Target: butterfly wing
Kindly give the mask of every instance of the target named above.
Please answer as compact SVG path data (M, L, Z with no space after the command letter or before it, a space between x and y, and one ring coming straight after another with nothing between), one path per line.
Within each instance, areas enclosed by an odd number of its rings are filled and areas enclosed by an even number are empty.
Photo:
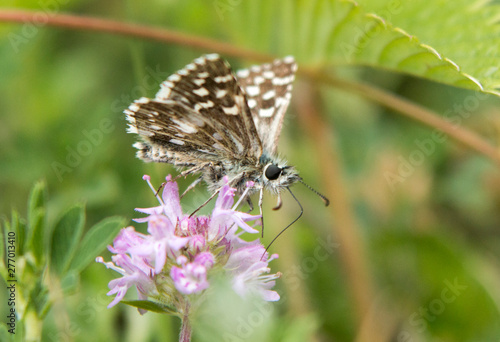
M254 122L264 150L272 154L276 153L277 146L282 126L285 113L291 99L292 83L295 77L295 73L297 69L297 65L293 57L290 56L283 59L276 60L271 64L265 64L257 66L253 66L248 69L238 70L237 75L241 87L245 90L247 97L248 105L251 111Z
M129 124L129 132L139 134L144 142L134 145L139 149L138 157L147 161L169 162L178 165L196 165L202 162L238 159L247 159L255 163L262 153L262 147L245 96L228 64L215 54L199 57L192 63L167 78L154 99L139 98L125 110Z

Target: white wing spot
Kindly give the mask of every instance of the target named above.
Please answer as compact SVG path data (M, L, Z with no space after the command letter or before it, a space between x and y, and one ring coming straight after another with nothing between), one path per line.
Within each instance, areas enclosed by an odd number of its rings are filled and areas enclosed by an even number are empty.
M204 84L205 83L205 79L201 78L199 79L194 79L193 82L194 83L198 86L200 86Z
M141 108L135 103L132 103L128 108L130 111L135 113L136 112Z
M248 69L244 69L242 70L238 70L237 72L237 76L243 78L245 78L249 76L250 71Z
M202 102L195 104L194 109L196 111L198 111L203 108L210 108L214 107L214 103L212 101L208 101L206 102Z
M214 81L217 83L223 83L228 82L232 80L232 75L230 74L223 76L218 76L214 78Z
M202 72L197 75L198 77L203 78L207 78L209 75L209 73L205 71L206 72Z
M284 63L289 64L295 63L295 60L293 56L286 56L283 60Z
M204 65L206 63L206 59L202 57L198 57L200 58L197 58L193 61L197 64L200 65Z
M252 109L256 107L257 103L258 102L254 99L248 99L248 103L247 101L249 108L251 108Z
M247 94L250 96L255 96L259 95L260 91L260 88L257 86L247 86L246 89Z
M161 127L157 125L156 125L152 124L154 125L149 125L149 127L152 131L153 130L157 131L161 129Z
M260 66L256 65L252 66L251 66L250 70L253 72L257 73L260 72L261 68Z
M177 74L173 74L171 75L166 79L173 82L176 82L180 80L182 78Z
M259 85L265 82L265 79L261 76L255 76L254 81L255 84L258 85Z
M184 141L183 141L176 139L170 139L169 142L177 145L183 145L185 144Z
M197 151L208 154L212 155L216 155L216 154L208 150L204 149L197 149Z
M216 60L220 58L218 54L214 53L213 54L209 54L205 55L206 59L211 60Z
M203 87L200 88L192 91L192 92L199 96L207 96L209 93L207 89Z
M222 107L223 110L225 114L230 115L238 115L239 111L239 109L237 105L235 105L231 107Z
M205 122L201 119L198 117L194 115L190 115L188 118L190 121L191 122L195 124L195 125L199 127L203 127L205 124Z
M213 134L213 137L217 140L222 140L222 138L217 132Z
M185 69L190 70L194 70L196 69L196 65L192 63L191 63L187 65L186 64Z
M272 117L273 114L275 110L274 106L269 108L265 109L260 109L259 112L259 116L262 117Z
M269 91L263 94L262 97L263 100L268 100L273 98L277 95L276 94L275 90L269 90Z
M273 79L275 77L275 73L272 71L265 71L261 74L266 78L269 79Z
M198 132L197 131L197 129L193 126L185 122L172 118L171 117L171 121L172 121L176 124L178 129L183 132L189 134Z
M189 74L189 73L186 69L182 69L177 72L179 75L185 76Z
M244 147L241 142L237 139L237 137L233 135L229 135L231 139L236 146L237 149L240 153L244 151Z
M294 75L291 75L286 77L280 78L273 78L272 80L272 84L275 85L279 86L291 83L294 79Z
M138 134L138 132L137 127L133 126L134 125L129 125L127 129L127 133L133 133Z
M224 97L227 93L227 90L223 89L217 89L216 94L216 98L220 98Z

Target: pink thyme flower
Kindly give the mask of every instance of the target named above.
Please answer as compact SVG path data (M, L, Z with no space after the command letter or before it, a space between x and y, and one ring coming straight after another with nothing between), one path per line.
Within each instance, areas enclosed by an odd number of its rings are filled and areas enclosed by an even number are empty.
M235 189L226 184L220 190L211 216L191 216L182 212L177 184L168 175L161 198L157 196L160 205L152 208L139 208L135 210L149 215L134 221L147 223L148 234L137 233L133 227L123 228L108 249L113 253L112 262L105 262L101 256L95 260L120 273L123 277L110 281L108 295L117 294L108 307L112 307L122 300L130 287L135 286L140 299L151 298L161 303L186 303L186 296L201 293L210 286L210 274L222 271L231 276L234 291L243 297L252 292L260 295L262 299L269 301L277 301L280 295L271 290L280 274L270 274L268 263L278 255L269 256L258 240L248 242L239 237L244 233L259 233L248 222L258 221L261 216L253 215L237 211L234 205ZM156 192L150 181L149 176L144 176L152 190ZM181 313L183 308L176 308ZM250 182L247 186L254 186Z

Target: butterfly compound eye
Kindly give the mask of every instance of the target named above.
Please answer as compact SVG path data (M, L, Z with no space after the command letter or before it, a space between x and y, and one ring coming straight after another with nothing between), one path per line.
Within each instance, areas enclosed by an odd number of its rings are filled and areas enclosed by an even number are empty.
M272 180L276 180L280 175L282 171L282 168L272 164L269 164L265 171L265 175L267 179Z

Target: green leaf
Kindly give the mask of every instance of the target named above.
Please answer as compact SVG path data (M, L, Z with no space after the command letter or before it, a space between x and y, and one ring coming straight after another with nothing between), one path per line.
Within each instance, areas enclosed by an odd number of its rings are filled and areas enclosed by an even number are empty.
M7 331L7 326L5 324L1 324L3 325L0 325L0 340L3 341L9 341L10 336L8 335L12 335Z
M19 244L28 250L32 250L37 265L43 264L44 243L45 221L46 215L45 207L47 200L47 190L45 181L38 181L33 187L30 194L28 202L28 221L25 242Z
M83 204L77 204L65 212L56 224L51 236L50 257L50 264L53 271L60 275L67 269L77 248L82 232L84 226L85 218L84 208Z
M479 0L472 1L468 0L449 1L445 0L427 1L417 0L402 2L397 6L391 5L395 1L383 0L361 0L357 2L368 11L378 13L394 25L417 37L421 41L435 49L440 55L452 61L458 66L463 74L472 76L484 87L485 91L497 91L500 86L500 69L498 65L498 58L500 47L500 25L498 25L498 18L500 14L500 6L489 1Z
M38 181L33 187L30 194L28 202L28 221L31 226L32 220L36 217L37 212L40 208L44 208L47 200L47 194L46 185L45 181Z
M143 300L136 300L134 301L121 301L121 303L141 309L142 309L153 312L160 313L175 314L175 311L171 309L166 306L151 301Z
M30 220L30 226L31 236L30 241L28 241L27 247L32 251L35 258L36 264L40 266L44 264L44 253L45 241L44 237L45 229L45 221L46 215L45 208L42 207L37 209L32 212Z
M118 233L121 228L125 225L126 220L121 217L110 217L101 221L92 227L85 235L78 249L78 251L72 263L70 269L80 272L90 263L95 260L96 256L107 246Z
M74 293L77 288L79 284L80 278L79 273L76 272L72 270L69 270L71 271L65 273L61 278L61 288L65 294L67 294Z
M363 65L405 73L463 88L493 92L500 86L500 71L495 58L500 45L499 25L494 24L493 18L499 11L497 6L488 6L494 14L487 15L484 5L472 5L461 0L463 7L454 2L448 2L448 7L453 9L453 28L443 30L443 9L439 6L446 1L427 2L419 1L404 2L399 6L404 9L393 9L394 1L379 1L380 7L371 6L373 14L356 2L349 0L280 0L274 1L256 0L241 3L227 14L234 40L248 48L258 49L281 56L292 54L297 58L299 65L321 67L345 65ZM256 35L262 25L269 26L269 16L273 24L266 33ZM398 24L409 22L406 31L393 24L392 19ZM478 25L485 38L480 37L473 25ZM253 13L267 13L263 16L251 15ZM405 13L405 17L400 19L398 12ZM464 45L460 39L467 36ZM467 30L461 26L466 21ZM379 16L377 10L386 17ZM394 15L387 14L390 9Z
M35 308L38 317L43 318L44 314L46 314L50 306L49 293L48 289L44 286L43 281L40 277L36 282L35 286L34 286L30 292L30 304Z
M24 243L26 236L26 224L22 223L16 210L12 210L11 221L9 226L6 232L6 236L8 236L8 232L15 232L16 247L18 255L24 255L24 248L25 244Z

